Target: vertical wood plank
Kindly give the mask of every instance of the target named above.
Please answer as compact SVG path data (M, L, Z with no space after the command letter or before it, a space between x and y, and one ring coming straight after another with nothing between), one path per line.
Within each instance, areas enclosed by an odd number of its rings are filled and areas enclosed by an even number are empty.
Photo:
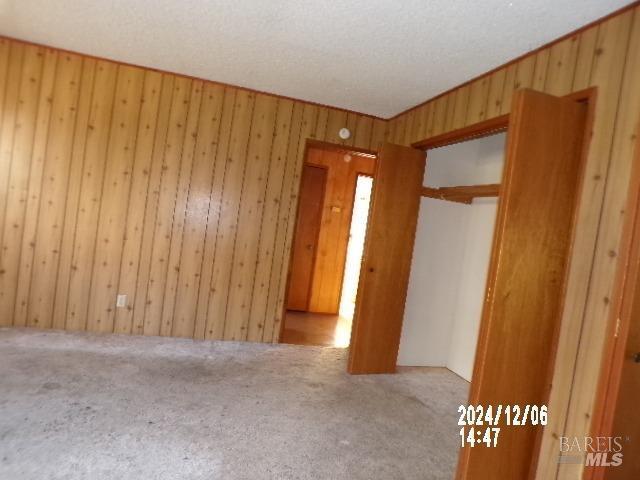
M37 230L27 321L28 326L51 327L55 290L54 286L56 281L66 205L73 138L81 78L82 58L76 55L66 54L59 59L57 79L53 96L52 117L49 128Z
M550 49L545 49L538 52L535 56L535 60L534 73L532 87L534 90L543 91L544 89L549 62L550 54Z
M436 102L434 101L429 102L429 106L427 114L425 135L421 139L430 138L434 133L434 126L436 114Z
M216 160L225 98L225 87L208 83L204 88L196 149L187 205L181 261L173 317L173 335L193 338L196 321L196 310L205 254L205 241L207 230L207 223L211 207L212 183L218 173Z
M248 336L253 279L255 275L260 231L255 226L262 219L266 189L266 180L269 175L271 156L271 149L273 145L278 104L275 98L262 95L256 99L247 156L247 165L244 177L233 256L229 295L225 315L226 320L224 338L234 340L246 340Z
M380 148L381 143L386 141L388 133L388 122L379 119L375 119L373 122L372 134L369 149L376 151Z
M144 77L144 71L138 68L120 66L118 74L108 149L106 159L106 168L103 181L101 202L98 218L98 229L91 285L90 300L87 322L87 328L92 331L113 332L116 298L123 243L129 205L129 197L138 121L140 112Z
M416 121L416 109L412 109L406 116L406 121L404 133L403 137L401 139L401 145L409 145L411 142L411 136L414 128L414 124Z
M328 123L329 121L329 116L331 109L324 107L318 107L314 106L314 111L317 113L313 119L313 123L314 127L309 134L309 138L311 138L323 141L330 141L329 138L333 138L336 134L331 134Z
M90 280L91 281L98 223L97 219L102 195L102 187L112 115L115 101L114 97L118 71L117 65L104 61L99 61L96 66L94 85L94 93L91 104L85 149L84 162L76 222L76 227L71 265L66 321L66 328L72 330L86 330Z
M431 102L423 105L418 108L417 119L414 123L413 131L411 137L410 142L413 143L420 140L426 138L427 126L431 111L433 106Z
M450 131L454 129L456 105L457 103L457 98L459 93L459 89L457 89L446 95L447 99L446 114L444 127L444 131Z
M479 122L483 120L487 117L487 109L490 81L490 76L485 76L473 82L470 86L468 105L464 125L471 125Z
M179 77L175 77L171 111L162 160L162 173L159 182L158 203L155 212L155 221L153 238L151 246L151 260L146 292L146 297L144 319L144 335L159 335L161 331L161 318L164 289L166 282L174 211L181 167L182 150L187 132L186 122L189 111L192 80Z
M271 163L267 180L264 206L261 221L256 266L253 278L253 286L247 336L247 341L262 342L265 323L265 314L274 255L274 248L284 176L288 161L295 161L287 156L291 136L296 134L295 124L300 124L302 108L296 108L294 102L281 99L278 104L277 121L271 152Z
M506 69L503 68L491 74L489 81L490 84L488 93L486 118L492 118L500 115L501 111L506 75Z
M238 223L238 216L247 156L248 139L250 135L255 98L255 94L244 91L238 91L236 97L234 117L225 169L218 225L216 237L216 249L211 280L211 291L208 308L205 339L224 339L225 327L225 313L227 304L232 265L232 255Z
M182 153L181 168L177 191L173 216L169 250L167 276L164 290L161 322L161 335L165 336L172 335L173 327L173 317L179 273L181 268L180 261L182 257L182 251L185 219L192 175L195 152L203 93L203 83L195 80L192 85L192 91L190 99L190 107L186 127L186 133ZM190 327L188 336L192 336L194 328Z
M15 326L25 326L27 322L27 309L33 263L40 198L49 126L51 118L52 99L54 90L58 54L56 50L46 49L45 54L40 95L33 142L33 146L28 188L21 248L19 258L19 265L16 290L16 297L13 317Z
M527 58L522 61L515 64L512 64L505 69L505 79L500 111L502 115L510 112L511 104L514 91L519 88L523 87L522 82L527 80L531 81L532 69L530 73L531 75L527 76L527 66L531 62L526 62Z
M369 149L371 144L372 133L373 127L373 118L369 117L360 117L360 119L358 120L356 129L354 133L354 137L353 146L358 148Z
M25 46L22 44L12 43L9 56L8 70L4 94L4 103L1 115L0 142L0 238L2 238L3 231L5 224L4 220L6 212L8 184L10 176L10 168L13 148L14 138L16 131L16 118L19 106L19 96L25 52Z
M304 105L298 135L295 129L291 133L290 138L288 160L283 180L282 192L279 211L272 269L266 308L265 324L263 340L276 342L279 340L283 306L289 267L292 230L296 215L298 192L300 181L300 176L305 157L307 140L313 128L313 120L315 113L315 108L310 105Z
M457 129L461 128L465 126L465 122L467 115L467 110L469 105L470 91L470 85L465 85L457 90L456 97L456 101L453 120L452 128Z
M81 185L90 109L93 96L96 60L91 58L84 58L83 62L80 94L73 142L67 202L65 210L64 227L61 245L59 268L55 286L56 292L54 302L54 307L52 327L56 329L64 329L66 325L66 316L73 252L74 239L77 223L78 205Z
M152 257L155 224L159 202L161 178L164 171L164 160L167 138L175 91L175 76L170 74L163 74L157 119L150 162L149 183L146 197L140 249L138 253L137 275L135 281L135 289L132 302L133 311L126 309L118 312L118 323L126 325L130 321L120 317L131 317L132 329L134 334L144 334L144 317L147 301L147 293Z
M438 97L434 102L434 117L432 123L431 132L431 136L435 136L444 132L446 127L446 114L448 107L448 101L449 95Z
M162 89L162 73L147 70L145 74L137 132L131 179L131 186L128 202L129 206L123 240L122 253L117 284L117 293L127 294L127 307L116 309L114 319L114 333L132 333L133 321L133 310L135 303L137 274L140 261L141 249L146 203L149 191L149 182L151 174L154 142L158 124L160 100Z
M18 95L18 102L15 117L13 140L8 161L8 171L4 180L9 182L4 205L4 226L0 230L0 324L10 325L12 321L18 273L21 243L24 226L30 169L36 123L43 64L43 49L29 45L25 48Z
M397 122L396 117L388 121L387 129L386 140L390 142L394 141L395 137L395 132L397 124Z
M587 88L590 84L590 78L593 62L595 57L594 53L598 36L599 26L595 26L580 33L579 38L579 44L573 82L573 91L578 91Z
M215 159L214 173L209 201L202 268L196 308L196 323L194 331L194 339L204 339L206 335L207 318L209 302L212 291L212 283L213 269L217 246L216 242L221 210L221 201L225 176L225 171L236 109L235 104L237 96L237 89L227 87L225 91L218 144Z
M544 89L546 93L558 96L566 95L572 91L573 82L576 65L579 42L579 36L575 35L566 39L559 43L554 44L550 49L550 54Z
M524 58L515 64L515 75L514 90L525 88L534 88L534 77L538 55L531 55Z
M404 138L407 119L406 115L402 115L394 120L394 127L392 141L397 144L402 143Z

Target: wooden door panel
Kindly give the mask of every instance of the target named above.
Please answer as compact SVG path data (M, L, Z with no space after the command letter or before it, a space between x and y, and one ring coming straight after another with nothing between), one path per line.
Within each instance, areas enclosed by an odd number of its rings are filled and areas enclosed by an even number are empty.
M324 194L327 176L327 169L306 164L303 168L300 191L299 208L293 248L291 272L287 300L287 309L304 311L308 309L319 233L324 199Z
M414 149L385 143L379 152L376 166L362 267L357 297L348 367L349 373L391 373L395 371L414 241L425 165L425 152Z
M581 180L583 140L587 106L574 101L527 90L516 92L510 117L505 164L492 256L482 317L469 403L473 405L543 405L548 400L557 334L561 317L565 280L572 239L574 217ZM465 447L461 453L458 477L470 480L497 479L527 479L536 457L536 436L540 434L540 426L511 427L500 425L501 429L497 448Z

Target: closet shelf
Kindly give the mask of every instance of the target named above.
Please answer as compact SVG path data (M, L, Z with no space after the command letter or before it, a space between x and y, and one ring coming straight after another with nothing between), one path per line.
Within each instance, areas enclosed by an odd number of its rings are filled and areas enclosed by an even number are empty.
M500 184L487 184L485 185L457 186L451 187L443 187L439 188L425 187L422 188L422 196L437 199L450 201L467 204L471 204L474 198L483 197L495 197L499 195Z

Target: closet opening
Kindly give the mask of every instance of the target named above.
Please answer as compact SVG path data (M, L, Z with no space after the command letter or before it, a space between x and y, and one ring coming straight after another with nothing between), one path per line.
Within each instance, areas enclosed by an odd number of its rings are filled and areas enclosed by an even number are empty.
M349 346L372 188L375 163L375 155L334 146L313 144L308 146L305 163L302 168L297 215L293 240L284 318L280 343L339 347L344 348Z
M504 164L506 132L487 136L428 150L421 203L398 358L398 366L443 367L470 383L472 375L494 234L498 202L499 185Z

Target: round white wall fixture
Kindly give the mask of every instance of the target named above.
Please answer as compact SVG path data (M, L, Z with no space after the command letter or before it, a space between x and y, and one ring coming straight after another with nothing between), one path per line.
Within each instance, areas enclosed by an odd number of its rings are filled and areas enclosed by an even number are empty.
M340 138L344 140L346 140L350 138L351 134L350 130L348 128L344 127L340 129L338 133Z

